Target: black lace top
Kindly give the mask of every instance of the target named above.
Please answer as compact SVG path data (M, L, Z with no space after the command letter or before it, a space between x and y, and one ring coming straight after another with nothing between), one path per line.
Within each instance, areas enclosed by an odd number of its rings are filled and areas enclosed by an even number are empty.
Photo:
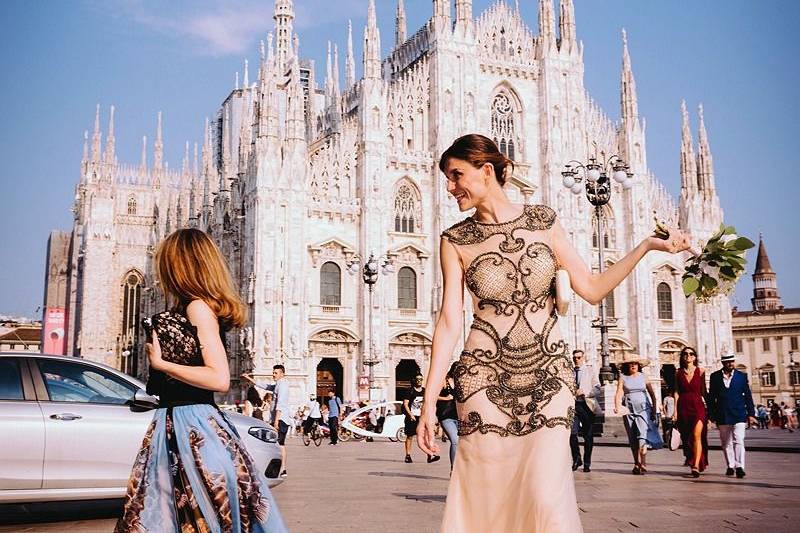
M162 357L165 361L188 366L200 366L204 364L196 328L183 313L175 311L165 311L152 316L153 329L158 337L162 352ZM160 407L168 407L176 405L205 404L214 404L213 391L194 386L174 378L162 372L151 369L147 384L147 392L160 398Z

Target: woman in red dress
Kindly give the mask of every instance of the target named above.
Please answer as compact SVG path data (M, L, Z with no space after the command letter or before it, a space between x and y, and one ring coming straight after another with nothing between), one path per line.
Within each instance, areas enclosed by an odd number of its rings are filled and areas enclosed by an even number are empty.
M680 368L677 372L675 397L677 408L674 417L681 436L683 452L686 459L686 465L691 467L691 473L694 478L699 477L701 472L705 470L708 465L707 420L707 413L704 399L707 393L704 371L696 365L697 359L696 351L690 347L684 347L680 353Z

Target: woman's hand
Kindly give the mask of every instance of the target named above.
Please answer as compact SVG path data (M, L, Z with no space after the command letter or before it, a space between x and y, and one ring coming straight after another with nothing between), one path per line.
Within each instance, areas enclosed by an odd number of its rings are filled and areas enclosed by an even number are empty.
M150 367L155 370L160 371L164 369L164 361L162 358L162 353L159 341L155 331L153 331L151 341L145 344L145 350L149 359Z
M418 421L417 430L417 443L420 449L428 455L438 455L439 451L435 436L436 422L436 417L434 412L426 410L424 406Z
M616 405L613 410L614 414L618 414L619 413L619 409Z
M688 234L673 227L668 227L669 235L666 240L652 235L645 240L649 250L658 251L663 251L669 253L676 253L687 250L691 247L691 242Z

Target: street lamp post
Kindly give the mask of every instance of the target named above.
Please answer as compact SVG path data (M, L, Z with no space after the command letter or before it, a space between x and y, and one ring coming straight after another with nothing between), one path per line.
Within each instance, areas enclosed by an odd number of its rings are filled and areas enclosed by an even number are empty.
M792 351L789 352L790 371L789 375L792 388L792 399L794 404L793 408L796 410L798 406L797 395L797 391L796 391L798 379L798 375L793 375L794 372L800 371L800 361L795 360L795 354L798 352ZM800 419L800 416L797 418Z
M369 308L367 317L368 323L368 328L369 342L365 344L362 359L362 366L368 367L368 376L370 395L370 399L372 399L374 386L374 366L380 362L380 360L375 352L372 312L373 312L373 303L374 287L381 272L385 275L392 273L394 270L393 261L385 255L380 262L371 252L361 271L363 281L368 288L368 304ZM358 256L348 263L348 270L352 273L357 272L360 260Z
M610 201L612 186L609 175L626 190L632 186L633 176L628 165L616 154L599 162L596 157L590 157L588 163L582 163L574 160L567 163L562 173L562 185L576 195L584 191L588 200L594 207L594 212L597 222L596 233L599 265L598 269L601 274L604 270L604 248L603 207ZM600 379L603 384L613 380L613 375L609 360L608 330L616 324L616 320L607 316L605 298L599 302L599 317L592 322L592 327L600 329L601 339L601 354L602 366L600 370Z

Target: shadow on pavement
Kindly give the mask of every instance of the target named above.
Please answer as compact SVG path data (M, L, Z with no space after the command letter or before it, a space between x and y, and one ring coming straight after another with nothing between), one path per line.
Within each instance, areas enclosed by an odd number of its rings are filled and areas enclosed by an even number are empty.
M124 499L108 499L106 500L92 500L68 502L51 502L16 504L0 504L0 524L20 524L102 519L115 518L121 516Z
M394 472L384 472L369 472L368 475L383 477L398 477L420 479L434 480L449 481L449 478L430 476L425 475L417 474Z
M406 499L428 503L439 502L444 503L446 499L446 495L422 495L402 493L392 493L392 495Z

